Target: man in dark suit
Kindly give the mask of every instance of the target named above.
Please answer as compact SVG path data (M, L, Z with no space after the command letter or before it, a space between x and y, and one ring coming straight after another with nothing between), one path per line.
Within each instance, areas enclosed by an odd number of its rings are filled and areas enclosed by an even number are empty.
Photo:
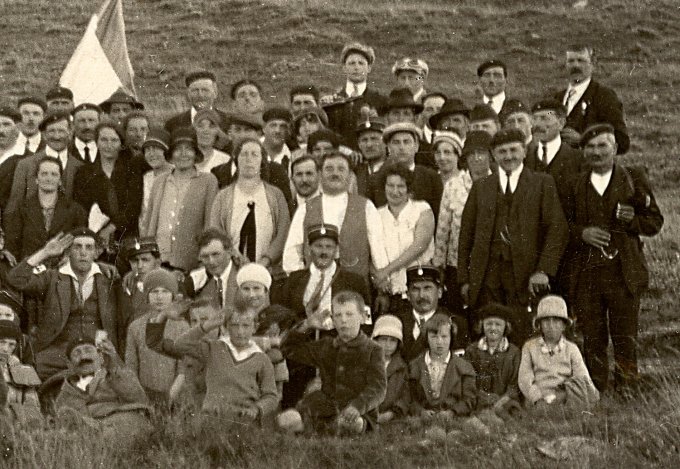
M435 220L438 214L443 191L443 183L436 171L430 168L415 163L415 158L423 132L413 123L398 123L388 126L383 133L383 140L387 145L390 155L387 161L387 165L392 161L405 164L414 174L413 189L413 199L418 200L423 200L429 203L435 215ZM387 203L385 195L385 188L381 186L382 170L372 175L370 181L369 198L379 207Z
M68 234L61 234L49 241L44 247L12 269L9 274L10 283L25 294L42 299L42 312L37 318L34 348L36 355L36 370L43 380L66 368L65 355L68 343L79 338L94 339L97 330L104 330L113 344L119 345L116 296L112 286L117 279L110 267L105 269L94 261L98 252L98 236L89 229L79 228ZM53 257L61 256L68 249L68 262L57 269L45 269L43 262Z
M390 313L396 316L401 320L403 328L403 345L401 351L403 357L408 362L414 359L427 348L427 336L422 333L425 322L431 318L435 313L442 313L451 318L457 329L457 334L452 345L453 350L463 350L468 344L469 339L468 332L468 322L461 316L453 313L438 305L443 293L443 287L441 274L438 268L431 266L415 266L407 269L408 301L401 301L393 302L390 307Z
M462 140L465 140L469 127L469 120L470 110L461 99L453 98L448 98L440 110L440 111L429 118L429 126L433 131L442 130L446 130L456 132Z
M0 209L4 211L10 197L10 192L15 171L18 163L24 156L20 146L16 144L19 133L18 123L21 121L21 115L12 107L7 106L0 108Z
M477 69L477 75L482 93L482 103L491 107L498 116L503 111L506 100L507 72L507 67L505 63L498 59L490 59L479 65Z
M199 110L204 109L213 109L218 95L218 91L215 74L209 71L202 70L189 73L185 79L185 84L187 88L187 98L191 106L190 110L185 111L170 118L165 124L165 129L171 133L176 128L192 126L194 117ZM224 124L228 123L228 115L222 111L214 109L220 116Z
M309 228L307 235L311 261L308 268L292 272L286 281L285 287L273 299L273 303L282 305L294 312L298 320L302 320L319 311L331 310L332 297L336 293L347 290L355 291L363 297L367 305L370 299L367 284L360 275L342 269L335 261L339 243L339 229L332 225L318 225ZM315 374L312 368L289 362L290 379L284 386L282 404L283 408L294 406L304 393L306 386ZM332 330L332 323L329 318L326 331Z
M524 133L526 138L525 142L527 146L527 154L528 156L533 146L532 125L532 118L531 111L521 100L512 98L505 101L502 112L498 116L502 128L514 128L520 130Z
M623 106L615 92L611 89L592 79L593 65L593 50L587 45L576 45L567 49L566 56L566 67L569 74L569 86L554 94L554 98L563 103L567 109L566 125L562 132L562 138L571 145L577 147L580 142L581 135L589 126L599 123L608 123L614 127L618 153L622 154L628 152L630 141L624 119Z
M570 290L584 337L584 358L595 385L602 392L607 390L609 382L609 363L607 350L610 336L613 344L615 361L614 382L617 387L633 383L638 376L637 353L638 315L641 295L648 283L648 271L644 257L640 236L654 236L660 231L664 220L657 205L644 169L624 167L614 162L617 151L615 128L607 123L589 127L583 135L584 157L591 171L583 172L574 185L574 209L568 216L571 234Z
M47 116L41 123L39 128L43 132L46 145L42 151L24 158L18 162L14 173L10 196L7 205L6 211L10 212L17 209L24 201L34 196L37 192L36 174L39 161L46 156L57 159L62 167L61 180L61 189L68 198L72 198L74 181L76 172L84 163L73 151L73 147L68 147L71 136L71 130L70 115L63 113L55 113Z
M96 137L96 128L100 121L102 113L101 108L97 105L89 103L84 103L75 107L71 113L73 125L73 139L70 145L69 152L77 156L82 161L89 164L95 162L97 157L98 151L95 139Z
M18 100L17 109L21 116L21 121L19 125L21 132L18 139L18 144L24 146L24 154L33 154L43 149L45 145L44 140L39 129L40 124L44 118L47 108L46 102L41 98L34 96L26 96Z
M536 172L544 172L553 176L563 209L565 213L569 210L572 184L580 172L585 169L581 151L572 147L561 139L560 133L566 122L566 109L560 102L553 99L546 99L536 103L532 108L533 129L532 133L535 144L530 147L527 153L525 164L528 168Z
M373 48L359 43L351 43L344 46L340 57L346 79L345 85L332 96L324 98L321 103L324 110L328 115L330 128L340 134L343 138L343 143L352 149L356 149L356 138L354 131L359 122L365 120L371 115L377 115L384 103L384 97L376 90L369 87L367 79L375 59L375 54Z
M498 174L493 174L475 183L470 192L462 216L458 253L458 278L463 299L470 307L477 309L493 301L515 308L517 316L513 321L513 333L511 338L519 347L532 334L531 318L527 311L532 295L539 296L549 289L549 277L556 275L561 257L568 241L568 227L552 177L532 171L524 166L525 155L524 134L517 129L506 129L496 133L491 143L493 155L499 166Z
M382 137L383 132L385 128L385 124L379 118L373 118L359 124L356 130L357 144L363 158L362 162L354 167L354 171L357 178L357 187L359 195L368 196L369 191L370 177L381 169L387 157L387 149Z

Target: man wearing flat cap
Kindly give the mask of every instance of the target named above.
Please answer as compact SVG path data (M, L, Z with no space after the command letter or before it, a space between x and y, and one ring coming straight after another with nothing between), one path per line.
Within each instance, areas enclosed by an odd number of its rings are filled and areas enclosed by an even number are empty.
M498 59L490 59L479 65L477 69L477 75L482 93L482 103L491 107L498 116L503 110L506 99L507 71L507 67L505 63Z
M84 103L75 107L71 113L73 124L73 140L71 144L70 152L77 154L82 161L86 163L95 163L98 151L95 139L96 135L96 127L100 122L102 113L101 108L97 105L89 103Z
M452 131L457 133L464 143L469 128L469 122L470 110L463 101L457 98L448 98L440 110L429 118L429 125L432 130L448 131Z
M520 130L524 133L526 138L525 143L527 147L527 154L529 155L534 145L532 145L533 140L532 131L532 119L531 110L521 100L512 98L506 100L502 111L498 116L502 129L516 129Z
M36 369L42 381L67 367L64 357L68 343L79 336L93 339L97 330L105 330L109 338L114 344L118 344L118 319L116 297L112 285L117 279L117 274L109 268L103 269L94 261L99 252L98 235L86 228L79 228L68 234L60 234L50 240L45 246L12 269L9 274L9 282L24 294L42 299L42 312L37 318L34 348L36 355ZM51 258L62 256L67 251L67 262L57 269L45 269L43 262Z
M427 336L424 332L424 325L435 313L442 313L451 318L457 330L457 335L453 339L452 350L463 350L468 344L468 325L465 318L448 310L439 304L444 288L440 270L436 267L428 265L414 266L407 269L407 291L408 301L391 302L390 313L396 316L401 320L403 327L403 346L401 350L402 355L407 362L414 359L427 348Z
M609 384L608 344L610 337L614 347L614 384L618 388L634 383L638 377L637 352L638 316L641 296L648 284L648 273L640 236L654 236L659 232L664 222L644 169L624 166L615 161L617 152L616 130L611 124L599 124L589 127L583 134L582 143L586 165L590 170L582 172L573 185L573 210L567 213L571 236L569 252L569 289L575 313L584 336L584 358L594 383L600 392L607 391Z
M413 100L422 104L422 98L428 93L425 89L425 82L429 73L429 68L426 62L421 59L414 59L409 57L405 57L396 61L391 69L394 76L398 87L403 88L408 88L412 95Z
M56 113L65 113L70 114L74 107L74 97L72 91L69 89L58 85L50 90L46 93L45 99L47 106L47 114Z
M629 150L630 142L624 118L623 105L614 91L592 78L594 56L592 48L587 45L579 44L568 47L566 53L566 67L569 77L568 87L555 93L551 96L561 102L567 109L566 123L562 133L562 138L572 146L578 147L582 134L589 126L599 123L608 123L614 127L618 154L624 154Z
M165 128L169 133L178 128L192 126L196 113L202 109L215 109L220 116L225 124L228 120L227 114L215 108L215 104L218 94L217 82L214 73L204 70L200 70L188 74L185 78L185 83L187 91L187 99L192 107L188 110L178 114L166 121Z
M134 110L144 110L144 105L133 96L129 95L122 89L118 89L105 101L100 104L100 107L104 113L108 115L114 122L121 123L124 121L128 114Z
M13 177L10 196L5 211L10 212L17 210L25 200L29 199L37 193L38 189L36 178L38 164L42 158L49 157L58 160L62 168L61 175L61 189L68 198L72 197L76 172L84 163L76 151L74 146L70 145L72 132L72 127L70 115L65 113L53 113L46 116L40 124L39 129L44 134L45 145L44 149L33 155L27 156L18 162Z
M343 291L350 290L359 293L364 299L365 303L370 304L370 296L367 283L364 278L339 266L335 259L338 253L339 243L339 230L335 225L319 224L307 228L307 240L309 248L310 262L307 268L291 272L280 294L273 298L273 303L285 306L295 313L298 320L302 320L317 312L331 309L331 301L334 294ZM284 386L282 405L285 408L294 406L302 396L308 383L315 375L315 369L289 362L290 380ZM328 321L326 329L332 330L332 322Z
M375 53L372 47L356 42L345 44L340 55L340 60L346 80L344 87L338 90L332 97L322 100L322 104L329 118L329 127L343 136L343 143L352 148L356 148L356 141L354 130L358 123L376 116L382 107L385 99L380 92L368 85L368 78L375 60Z
M0 108L0 209L4 210L9 200L12 183L17 164L24 156L23 148L17 142L20 131L18 125L21 120L21 115L12 107L4 106Z
M387 146L389 154L386 164L395 163L402 163L413 172L413 200L423 200L429 203L434 213L436 219L438 215L443 189L443 184L440 177L435 170L416 163L416 156L422 136L421 129L412 123L398 123L387 126L383 132L383 140ZM370 177L369 198L379 207L387 203L385 195L385 188L380 186L383 179L382 173L385 168Z
M498 174L493 174L473 184L462 215L458 249L458 280L464 302L475 310L491 302L501 303L514 308L517 314L513 321L512 341L519 346L532 334L531 315L527 310L533 297L540 297L550 289L550 278L555 276L569 236L568 228L553 179L547 174L536 173L525 166L525 136L521 131L514 129L500 130L491 140L492 153L499 167Z
M566 122L566 109L559 101L552 99L546 99L538 102L532 107L532 117L533 127L532 132L535 142L528 152L526 160L527 167L535 171L544 172L553 176L563 209L566 214L569 204L569 196L574 179L585 169L582 153L579 149L575 149L562 140L560 133Z
M24 154L33 154L44 148L45 144L40 133L39 126L44 117L47 110L47 105L43 99L35 96L26 96L18 100L17 109L21 116L21 121L19 125L21 131L17 143L24 146Z

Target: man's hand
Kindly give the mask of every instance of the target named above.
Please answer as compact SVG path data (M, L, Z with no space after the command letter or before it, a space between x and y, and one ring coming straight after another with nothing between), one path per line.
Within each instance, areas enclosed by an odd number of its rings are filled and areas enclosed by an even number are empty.
M635 215L635 210L633 206L628 204L622 203L617 203L616 216L617 220L621 221L625 223L630 223L633 219Z
M376 297L374 304L374 310L377 315L387 314L389 311L390 303L390 299L388 295L381 291Z
M47 258L61 256L67 248L69 248L73 242L74 238L71 234L65 234L60 232L53 238L48 241L42 250L46 257Z
M246 264L250 263L250 260L243 254L237 250L234 249L231 256L232 260L237 267L240 267Z
M225 323L227 316L227 310L215 310L211 318L203 322L201 326L203 330L207 333L220 327Z
M116 229L116 227L114 224L110 223L100 230L97 234L100 239L103 246L108 247L110 243L111 238Z
M256 420L259 414L259 408L258 408L254 406L246 408L245 408L239 411L240 415L241 416L250 421L252 421Z
M104 358L104 364L107 369L117 368L123 366L123 362L116 351L114 346L108 337L101 340L98 346L99 351L101 352Z
M470 301L469 295L470 285L471 284L467 283L462 286L460 291L461 295L462 298L465 304L469 306Z
M395 415L394 412L390 411L385 411L387 412L379 413L378 415L377 422L380 423L385 423L389 422L394 419Z
M534 295L537 296L541 295L545 293L550 290L549 280L548 276L542 272L536 272L530 277L529 282L529 292Z
M357 419L361 417L360 412L354 406L350 404L344 409L340 413L338 418L343 421L349 423L353 422Z
M5 249L2 250L2 255L8 262L11 267L13 267L17 265L17 261L14 255L9 251Z
M584 229L582 233L582 238L584 242L594 247L599 248L605 248L608 246L611 239L611 234L608 232L598 227L591 226Z
M581 134L574 129L570 127L564 127L560 133L561 139L567 143L572 146L577 146L580 142Z
M188 310L192 299L185 299L183 296L179 295L173 302L166 310L164 313L167 319L176 320L182 319L182 317Z
M324 324L331 315L331 312L327 309L323 310L319 310L309 313L307 319L305 320L305 324L307 328L322 330L324 329Z

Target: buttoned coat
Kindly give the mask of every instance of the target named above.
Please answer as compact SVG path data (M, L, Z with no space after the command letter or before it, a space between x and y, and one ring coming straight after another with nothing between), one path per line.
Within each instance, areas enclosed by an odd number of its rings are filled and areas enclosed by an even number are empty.
M552 177L546 174L536 173L525 167L521 173L513 196L508 223L508 232L511 246L512 266L518 298L525 304L529 301L528 280L534 272L542 272L550 276L555 276L569 237L569 230ZM458 280L460 285L469 284L469 302L474 306L485 280L493 237L500 183L498 175L494 174L474 183L463 211L458 251Z

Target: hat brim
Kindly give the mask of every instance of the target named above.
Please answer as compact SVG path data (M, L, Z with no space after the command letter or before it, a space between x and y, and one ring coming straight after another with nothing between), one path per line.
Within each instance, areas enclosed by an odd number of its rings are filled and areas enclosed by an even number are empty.
M546 315L548 316L543 316L539 318L537 317L533 319L533 325L534 329L538 330L539 328L538 324L540 320L551 318L555 318L560 319L566 323L567 327L571 327L573 324L573 320L570 318L565 318L560 316Z

